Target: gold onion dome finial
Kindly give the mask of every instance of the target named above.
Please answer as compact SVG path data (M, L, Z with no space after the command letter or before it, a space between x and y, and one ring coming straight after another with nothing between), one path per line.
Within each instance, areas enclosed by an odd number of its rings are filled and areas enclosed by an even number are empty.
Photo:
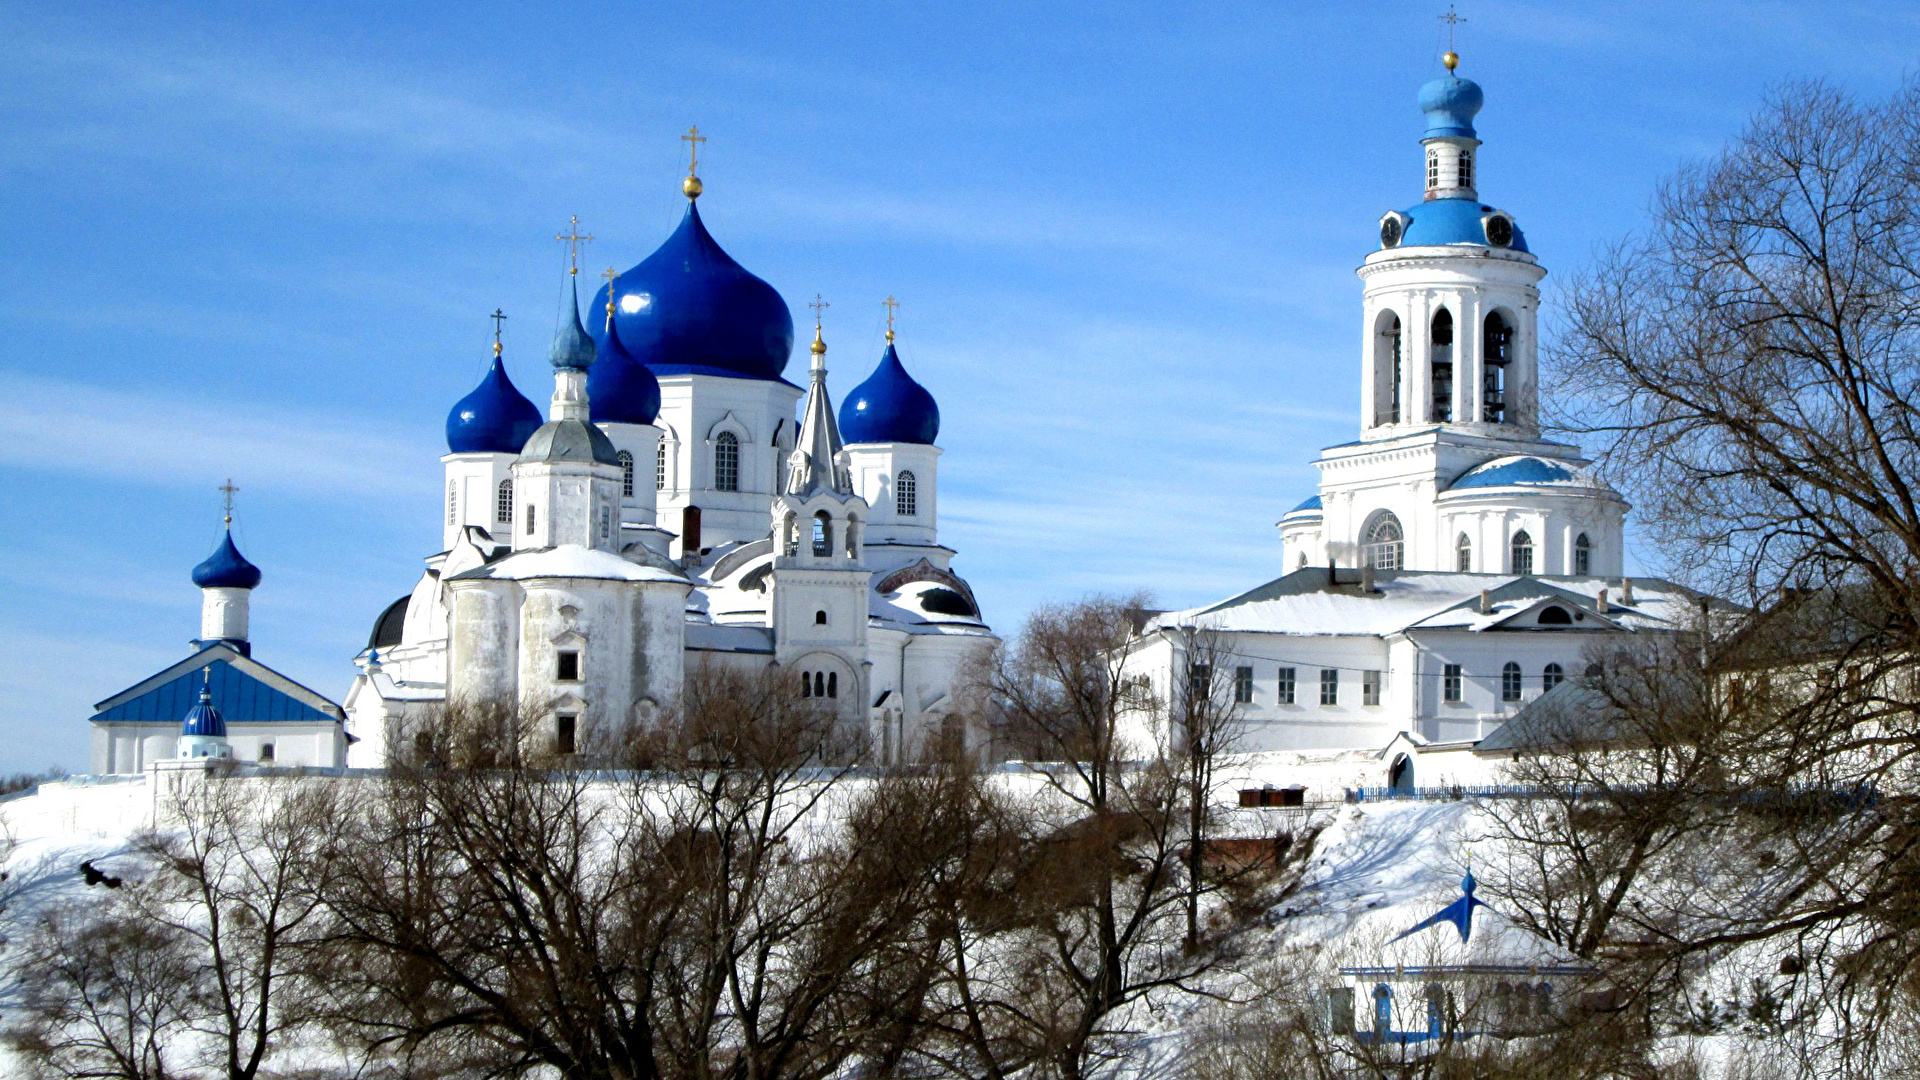
M1454 71L1457 67L1460 59L1457 53L1452 51L1448 51L1442 55L1442 62L1448 71Z
M830 306L817 292L814 299L808 306L814 310L816 317L816 336L810 347L811 353L816 356L823 355L827 350L823 338L821 317L823 310Z

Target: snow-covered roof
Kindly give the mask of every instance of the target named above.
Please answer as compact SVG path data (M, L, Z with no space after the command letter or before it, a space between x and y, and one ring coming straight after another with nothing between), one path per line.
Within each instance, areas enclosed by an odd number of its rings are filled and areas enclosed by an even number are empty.
M556 547L519 552L496 561L455 575L448 580L522 580L538 578L579 578L639 582L643 581L693 584L685 576L677 572L633 562L612 553L577 545L564 545Z
M1683 609L1696 601L1694 593L1661 580L1633 579L1633 604L1622 605L1621 579L1600 577L1528 576L1410 571L1373 571L1371 591L1363 590L1360 571L1307 567L1216 604L1156 615L1147 630L1192 624L1219 631L1300 635L1383 636L1414 629L1458 629L1471 631L1555 629L1668 629L1678 624ZM1573 621L1568 624L1543 623L1539 613L1549 605L1562 606ZM1608 591L1607 611L1600 611L1599 594ZM1488 610L1480 611L1482 593L1486 593Z

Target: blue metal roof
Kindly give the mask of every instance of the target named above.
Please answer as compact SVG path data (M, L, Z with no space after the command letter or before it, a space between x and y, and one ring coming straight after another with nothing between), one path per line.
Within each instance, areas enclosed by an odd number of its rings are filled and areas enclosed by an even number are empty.
M658 380L649 369L634 359L621 340L616 320L603 320L603 325L599 358L589 372L587 383L591 419L597 423L653 424L661 407L661 390Z
M1473 119L1483 106L1484 96L1481 88L1474 82L1450 73L1423 85L1418 94L1418 107L1427 115L1428 127L1422 138L1449 137L1476 138Z
M1322 510L1323 506L1321 497L1317 494L1310 497L1288 511L1287 514L1311 510Z
M447 417L446 435L449 451L456 453L517 453L542 422L542 414L513 384L506 374L500 355L496 354L487 373L475 389L456 403Z
M1566 465L1535 457L1513 457L1500 459L1475 467L1455 480L1448 490L1524 485L1544 485L1568 483L1578 479L1577 473Z
M838 421L845 443L899 442L931 445L936 442L940 424L939 409L933 396L907 373L900 361L893 343L889 342L877 368L843 400Z
M550 349L550 361L555 368L589 369L594 363L596 358L595 342L586 332L580 321L577 291L577 275L570 278L572 290L572 302Z
M232 588L251 589L258 586L263 577L261 571L238 552L229 529L224 535L221 542L209 557L193 568L191 575L193 583L201 588Z
M1432 245L1469 244L1490 247L1482 220L1482 216L1496 209L1472 199L1444 198L1424 201L1406 209L1404 213L1409 220L1398 247ZM1516 222L1509 250L1530 252L1524 235Z
M131 698L102 709L91 718L95 722L154 722L177 723L196 705L203 685L202 667L211 669L204 684L213 703L230 722L280 721L337 722L338 716L318 709L238 667L226 657L233 654L223 646L213 646L176 667L176 676Z
M792 316L784 300L774 288L736 263L706 231L696 206L690 203L680 226L653 254L615 279L617 333L629 353L657 376L693 374L778 381L792 353L794 338ZM609 290L605 285L595 294L595 308L603 311Z

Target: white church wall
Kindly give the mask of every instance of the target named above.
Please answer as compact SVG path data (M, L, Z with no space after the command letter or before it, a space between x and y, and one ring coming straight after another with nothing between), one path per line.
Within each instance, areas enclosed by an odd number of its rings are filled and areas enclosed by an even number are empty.
M681 533L684 512L689 505L700 508L702 548L714 548L730 542L754 540L766 534L768 499L778 491L781 468L794 437L794 410L802 390L785 382L700 375L672 375L661 377L662 403L658 424L667 435L670 454L669 487L658 492L658 524L672 532ZM732 432L739 441L738 491L724 491L715 487L714 441L721 430Z
M937 542L937 466L942 450L932 445L901 443L869 443L847 445L854 489L871 507L870 541L894 540L929 544ZM898 482L901 472L913 474L912 515L901 515Z

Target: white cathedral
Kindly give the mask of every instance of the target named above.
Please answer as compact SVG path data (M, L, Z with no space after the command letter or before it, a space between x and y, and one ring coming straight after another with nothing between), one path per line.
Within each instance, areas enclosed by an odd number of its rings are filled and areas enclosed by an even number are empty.
M1479 85L1456 74L1457 55L1445 55L1446 74L1422 86L1424 194L1420 202L1379 218L1379 246L1361 262L1360 438L1322 451L1318 492L1279 518L1285 576L1217 603L1156 615L1130 647L1129 669L1171 696L1208 680L1239 707L1242 750L1369 751L1380 766L1370 782L1411 787L1419 755L1473 750L1521 709L1589 665L1596 650L1624 634L1667 631L1684 622L1700 598L1668 583L1622 577L1625 500L1591 473L1578 448L1544 438L1539 427L1537 284L1546 273L1512 214L1481 200L1477 178Z

